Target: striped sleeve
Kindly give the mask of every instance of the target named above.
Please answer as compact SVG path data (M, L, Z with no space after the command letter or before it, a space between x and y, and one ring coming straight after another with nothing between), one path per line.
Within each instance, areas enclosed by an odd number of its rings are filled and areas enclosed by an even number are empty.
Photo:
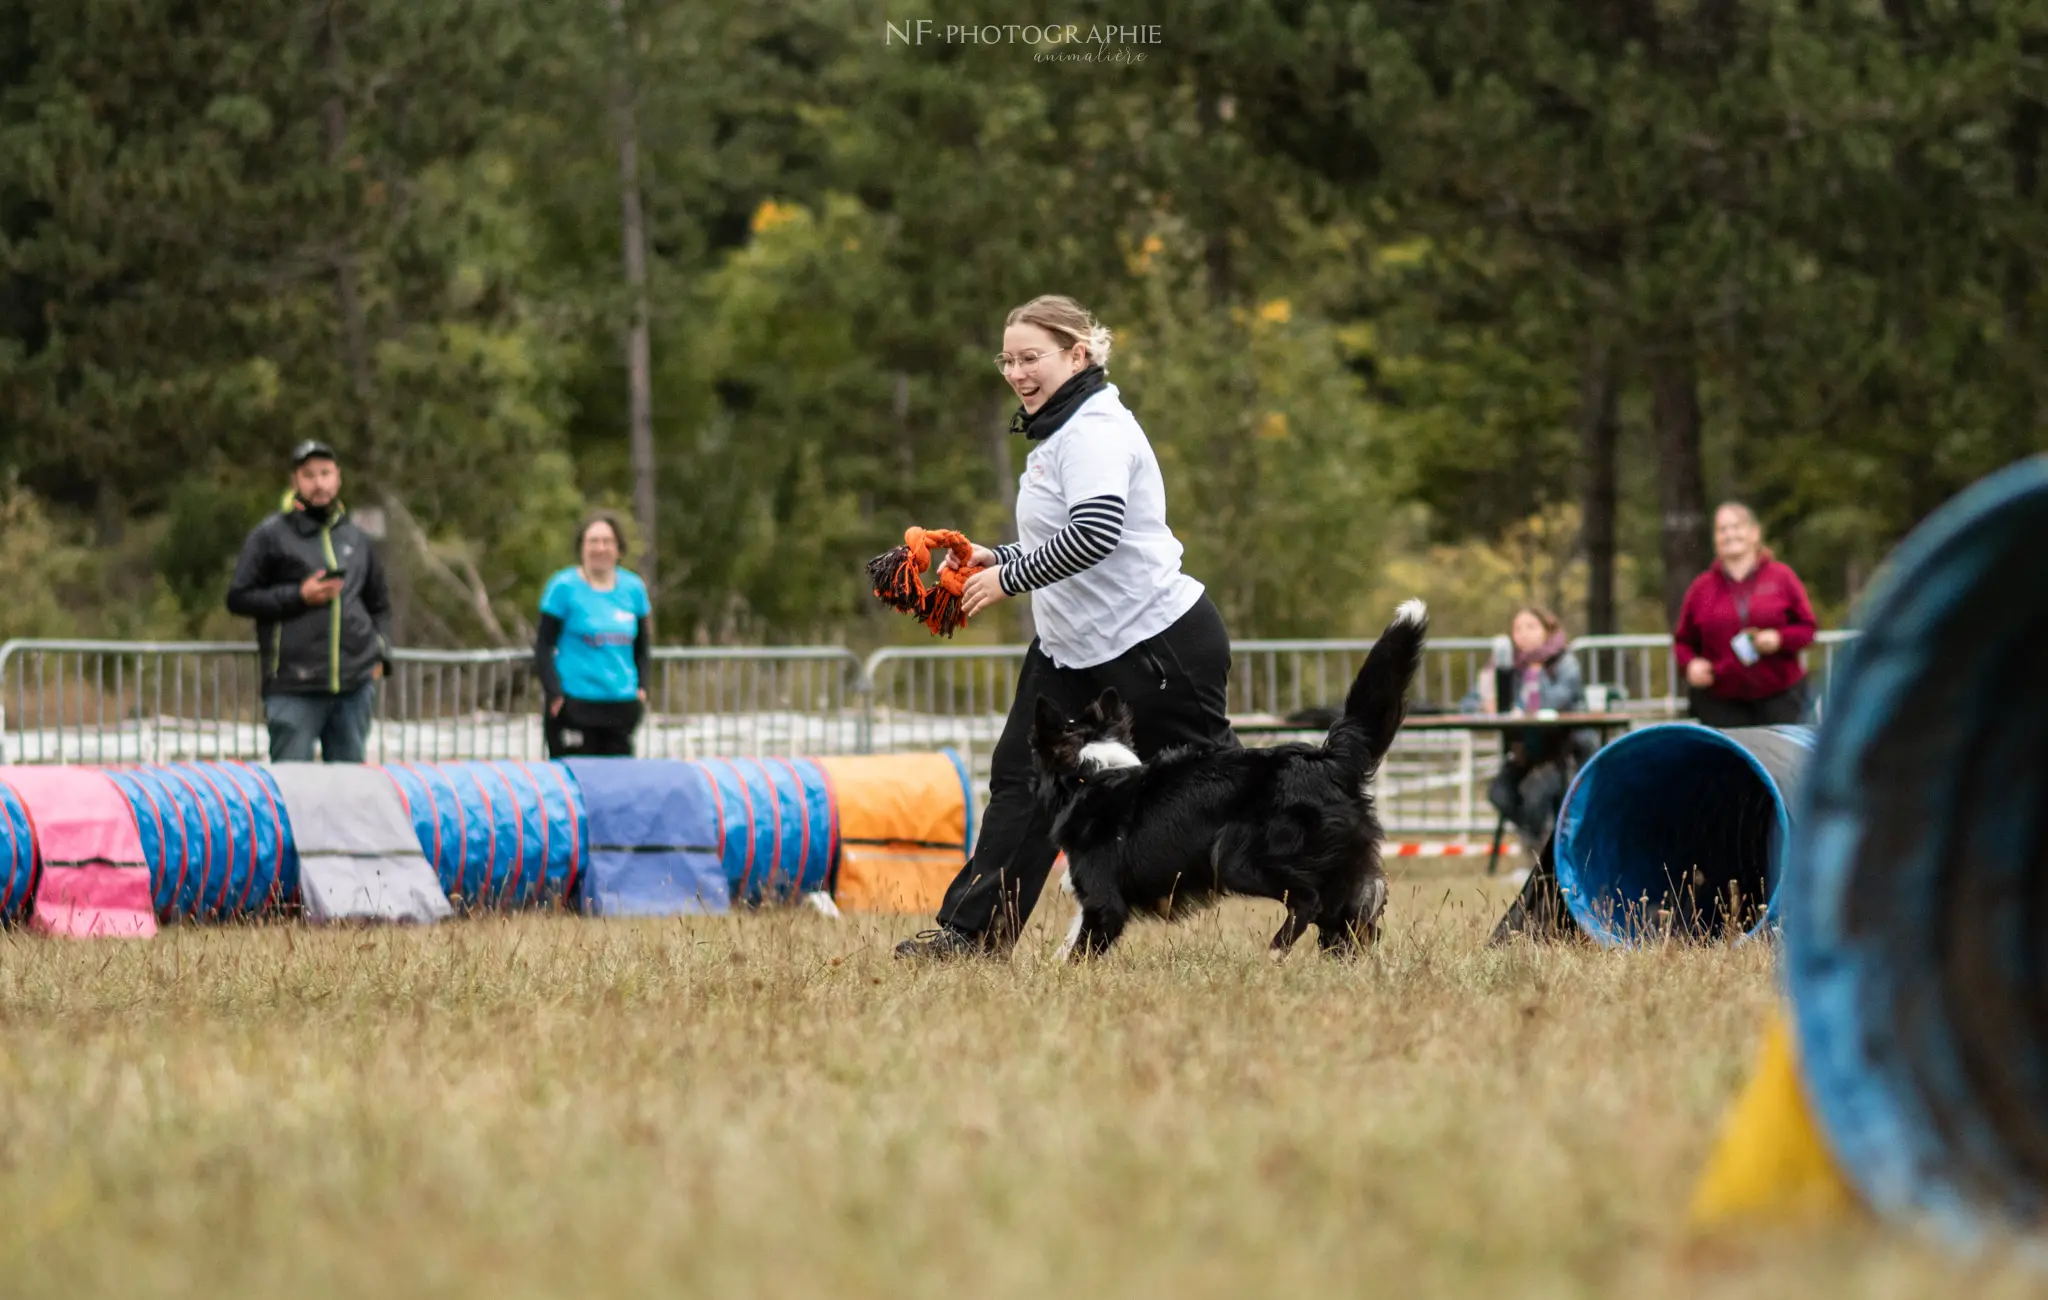
M1081 501L1068 508L1068 524L1038 548L1003 560L998 576L1005 594L1014 595L1044 587L1084 571L1111 555L1120 540L1124 529L1125 501L1123 496L1105 495Z

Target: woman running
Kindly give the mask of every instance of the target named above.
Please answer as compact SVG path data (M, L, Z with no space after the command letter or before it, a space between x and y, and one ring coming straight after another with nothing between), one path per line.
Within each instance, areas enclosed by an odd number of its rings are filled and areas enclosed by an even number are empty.
M1200 584L1181 570L1182 548L1168 525L1163 477L1146 435L1107 378L1111 333L1071 298L1048 294L1010 312L996 365L1022 402L1011 427L1031 440L1016 500L1017 544L975 550L974 562L984 567L966 585L961 608L970 617L1012 596L1031 591L1037 636L1027 649L1011 707L991 761L990 798L973 855L948 889L934 928L898 945L898 957L1008 956L1055 862L1050 819L1034 799L1029 737L1038 696L1047 696L1072 717L1111 686L1134 713L1135 749L1142 760L1170 746L1238 743L1225 713L1230 644L1222 618Z

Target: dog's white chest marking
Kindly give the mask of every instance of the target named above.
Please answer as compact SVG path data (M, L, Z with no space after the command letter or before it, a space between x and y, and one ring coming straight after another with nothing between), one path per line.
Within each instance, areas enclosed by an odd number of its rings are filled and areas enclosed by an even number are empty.
M1068 931L1056 954L1056 960L1065 961L1073 952L1079 940L1084 920L1083 912L1077 910L1073 917Z
M1141 766L1141 761L1131 749L1119 742L1105 740L1090 743L1082 748L1079 755L1079 763L1084 773Z
M1064 961L1071 955L1078 941L1083 923L1083 915L1078 906L1078 896L1072 882L1071 869L1063 872L1060 882L1060 888L1068 897L1076 899L1077 907L1068 932L1056 955L1056 960Z

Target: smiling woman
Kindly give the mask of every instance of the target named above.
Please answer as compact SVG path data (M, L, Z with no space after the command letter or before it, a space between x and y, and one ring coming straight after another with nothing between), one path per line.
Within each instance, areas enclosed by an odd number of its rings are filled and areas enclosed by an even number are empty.
M1817 625L1804 587L1796 573L1763 545L1759 521L1747 505L1729 501L1716 510L1714 526L1716 563L1694 580L1686 593L1674 635L1674 659L1691 690L1691 715L1707 725L1724 728L1793 724L1801 720L1807 708L1805 673L1798 653L1813 641Z
M1007 721L991 758L990 798L976 850L946 893L936 927L898 947L899 957L1006 956L1049 875L1054 856L1049 817L1033 796L1029 735L1041 697L1073 717L1107 688L1115 688L1134 715L1134 749L1141 760L1174 745L1236 744L1225 711L1230 642L1222 619L1200 584L1181 570L1182 547L1167 524L1164 480L1147 436L1107 378L1111 333L1071 298L1048 294L1010 311L996 365L1021 402L1010 427L1031 441L1016 499L1017 544L975 549L961 604L968 616L1011 596L1032 591L1038 638L1028 647Z
M608 512L597 512L584 520L575 536L579 565L561 570L550 579L542 595L534 662L546 696L544 728L550 758L574 755L631 755L633 734L642 718L651 666L651 605L642 579L620 566L625 552L620 522Z

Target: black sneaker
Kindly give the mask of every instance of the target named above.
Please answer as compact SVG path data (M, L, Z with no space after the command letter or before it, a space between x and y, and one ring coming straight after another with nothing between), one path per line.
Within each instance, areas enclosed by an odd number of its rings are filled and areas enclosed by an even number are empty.
M901 943L893 950L898 960L949 960L963 958L996 956L994 952L980 937L946 927L923 931Z

